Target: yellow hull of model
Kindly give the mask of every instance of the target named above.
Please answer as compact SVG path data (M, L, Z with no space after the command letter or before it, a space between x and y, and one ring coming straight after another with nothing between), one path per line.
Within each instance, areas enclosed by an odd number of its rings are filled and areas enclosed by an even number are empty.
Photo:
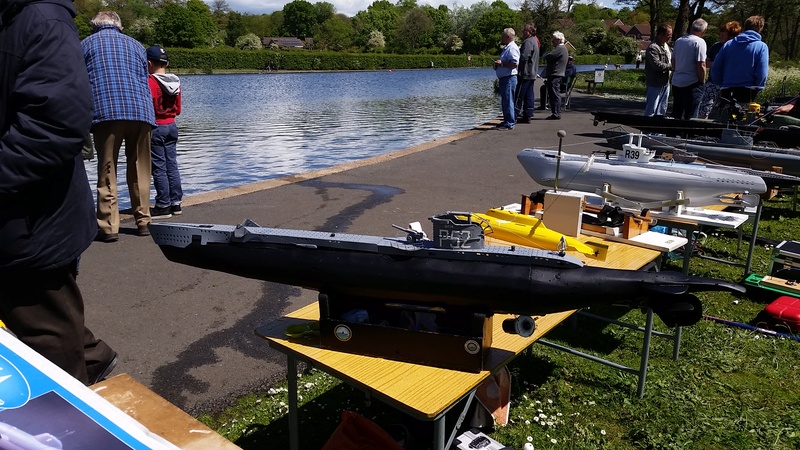
M576 239L546 228L542 221L532 216L493 208L483 214L475 213L471 215L486 221L490 227L486 227L484 233L488 236L505 241L522 245L548 250L557 250L563 236L567 245L567 250L577 251L589 256L597 256L597 250Z

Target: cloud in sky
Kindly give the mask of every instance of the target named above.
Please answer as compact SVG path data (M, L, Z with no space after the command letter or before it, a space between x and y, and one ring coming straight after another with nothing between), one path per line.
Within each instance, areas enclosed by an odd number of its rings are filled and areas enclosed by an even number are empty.
M282 9L290 0L226 0L231 9L239 13L258 14L262 14L271 13ZM360 11L364 11L372 4L374 0L322 0L333 4L337 12L351 17ZM427 4L434 7L444 4L452 8L454 4L468 7L481 0L467 0L456 2L449 0L417 0L417 5L423 5ZM506 2L512 8L518 8L518 0L507 0ZM321 0L307 0L313 4ZM207 4L211 5L211 0L206 0ZM390 0L390 2L395 3L397 1Z

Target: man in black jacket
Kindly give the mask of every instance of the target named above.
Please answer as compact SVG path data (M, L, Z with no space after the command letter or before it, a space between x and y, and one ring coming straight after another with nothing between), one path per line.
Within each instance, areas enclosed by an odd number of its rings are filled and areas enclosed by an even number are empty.
M116 364L116 353L104 342L96 339L84 325L84 308L82 296L75 280L79 256L90 245L97 231L92 198L81 154L84 139L88 135L92 116L92 100L89 82L76 27L73 21L76 12L69 0L0 0L0 187L0 319L25 343L85 384L91 384L105 377Z

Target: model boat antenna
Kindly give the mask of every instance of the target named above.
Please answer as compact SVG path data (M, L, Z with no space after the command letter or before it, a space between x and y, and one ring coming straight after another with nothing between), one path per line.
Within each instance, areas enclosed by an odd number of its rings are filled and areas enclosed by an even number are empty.
M562 145L563 139L566 135L566 132L563 130L558 130L557 134L559 138L559 144L557 157L555 177L554 187L554 191L558 191L558 184L560 164L562 156Z

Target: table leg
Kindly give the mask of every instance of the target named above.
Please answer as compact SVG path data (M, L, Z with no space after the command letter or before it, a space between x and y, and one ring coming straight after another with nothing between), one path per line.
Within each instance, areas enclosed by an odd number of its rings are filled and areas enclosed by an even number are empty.
M647 312L643 343L642 354L640 362L639 379L637 389L637 394L639 398L643 398L649 359L650 344L651 340L653 324L653 309L648 308Z
M292 354L287 354L287 376L288 386L289 424L290 450L299 450L299 437L298 414L298 395L297 364L296 359Z
M750 273L754 248L756 243L757 235L763 203L759 196L759 199L753 223L753 229L744 270L744 276L745 278L750 275Z
M674 335L673 356L673 360L676 361L679 359L679 353L683 327L679 326L675 328Z
M687 275L689 272L689 266L690 258L693 252L694 248L694 240L695 242L694 233L694 227L687 226L685 230L687 234L687 243L685 246L684 251L682 273Z
M445 434L446 432L445 419L446 421L445 414L442 414L439 418L434 421L433 450L445 450Z

